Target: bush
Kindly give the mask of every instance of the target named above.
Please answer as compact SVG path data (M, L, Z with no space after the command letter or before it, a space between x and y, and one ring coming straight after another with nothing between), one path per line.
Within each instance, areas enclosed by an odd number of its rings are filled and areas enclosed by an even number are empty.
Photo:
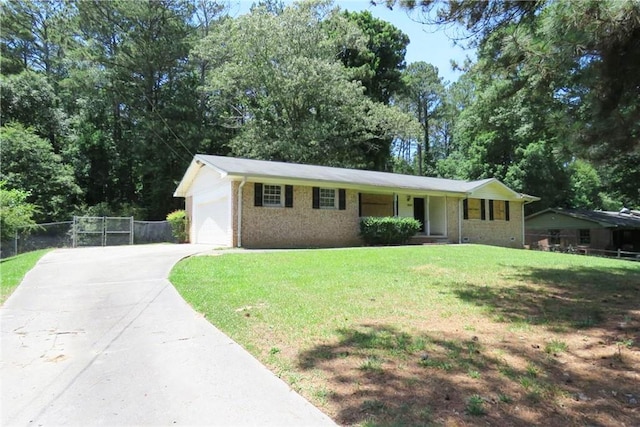
M24 191L17 189L5 189L6 181L0 181L0 240L5 241L13 238L17 230L25 231L36 226L33 216L37 211L36 206L26 201L29 196L29 192Z
M360 220L360 235L366 244L375 245L403 244L408 242L410 238L420 230L420 222L413 218L389 217L367 217Z
M188 227L186 214L184 210L177 210L172 212L167 215L166 219L169 223L171 227L172 233L179 243L184 243L188 242Z

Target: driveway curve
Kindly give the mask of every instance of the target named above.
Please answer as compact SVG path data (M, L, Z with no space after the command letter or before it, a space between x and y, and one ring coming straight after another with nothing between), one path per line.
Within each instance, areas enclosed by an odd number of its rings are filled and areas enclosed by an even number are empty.
M150 245L97 248L59 249L44 256L0 310L1 347L0 376L0 426L23 425L235 425L278 426L335 425L329 418L292 390L237 344L210 324L183 300L167 279L172 266L183 257L213 249L196 245Z

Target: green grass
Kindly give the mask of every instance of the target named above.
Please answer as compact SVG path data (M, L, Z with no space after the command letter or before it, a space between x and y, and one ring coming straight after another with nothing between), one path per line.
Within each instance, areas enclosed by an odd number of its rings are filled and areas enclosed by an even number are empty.
M597 324L602 318L598 301L594 301L590 294L601 291L620 278L618 286L631 287L633 280L623 280L630 275L640 276L640 264L597 258L467 245L461 246L368 248L260 253L228 254L217 257L193 257L179 263L169 277L182 295L214 324L247 344L251 339L256 321L269 325L277 325L277 331L286 334L292 340L306 342L319 336L328 336L363 319L398 317L412 318L427 302L433 312L448 319L454 314L479 314L488 307L516 331L527 331L534 325L563 325L585 327ZM530 282L544 282L558 292L573 292L573 301L553 300L531 286ZM372 339L385 341L392 339L379 334ZM386 346L396 346L391 341Z
M0 305L4 303L21 282L27 272L33 268L40 258L50 250L46 249L26 253L0 260Z
M423 415L425 405L442 396L432 395L433 390L455 390L449 399L460 401L470 415L484 414L487 402L476 397L503 394L518 405L535 410L555 406L554 400L564 392L553 382L562 376L550 354L566 353L571 333L583 334L621 319L633 321L638 302L637 286L640 281L640 264L609 259L471 245L426 246L230 253L214 257L192 257L177 264L169 277L180 293L197 310L285 379L295 377L295 388L326 409L341 424L364 424L423 423L429 418ZM352 388L344 395L339 392L347 385ZM630 345L626 357L635 357ZM361 403L350 405L356 395ZM517 362L514 366L503 357ZM485 325L495 332L485 332Z

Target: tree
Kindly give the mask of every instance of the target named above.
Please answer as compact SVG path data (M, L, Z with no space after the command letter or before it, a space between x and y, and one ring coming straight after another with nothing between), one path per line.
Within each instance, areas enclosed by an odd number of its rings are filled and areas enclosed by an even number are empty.
M388 104L393 95L403 90L405 83L402 77L402 70L406 67L405 62L406 47L409 43L409 37L390 23L374 17L369 11L357 12L346 12L342 14L351 22L357 25L365 39L365 49L347 48L342 51L339 56L345 66L354 69L354 76L361 82L365 89L365 94L375 101Z
M401 133L413 131L411 118L395 109L369 99L359 81L353 81L351 74L337 58L346 47L365 49L364 41L359 30L327 2L307 2L286 7L281 14L275 15L263 8L256 8L249 14L234 20L228 19L196 49L197 55L207 60L211 68L208 83L214 113L226 120L226 126L236 129L237 134L230 143L234 154L255 158L368 168L381 167L380 158L389 158L389 148L371 142L393 138Z
M12 74L27 70L41 71L48 77L62 74L64 69L63 62L65 49L72 43L71 28L69 24L73 16L73 6L69 3L58 0L8 0L4 2L1 22L3 30L1 40L3 63L2 74ZM10 64L5 68L5 59Z
M11 122L18 122L27 127L31 127L41 138L46 138L57 153L61 153L64 148L63 143L64 138L68 132L68 118L60 104L60 100L54 88L44 75L27 70L18 74L7 76L0 76L0 89L2 96L0 103L2 110L2 116L0 120L0 124L5 124Z
M81 195L81 190L75 182L72 168L68 165L63 163L61 157L54 152L50 144L30 130L17 123L10 123L0 128L0 138L2 142L2 169L0 173L0 179L6 183L7 188L20 189L28 192L27 202L38 206L39 210L34 213L34 219L39 222L62 220L68 220L73 213Z
M438 107L442 105L445 89L442 78L438 76L438 69L432 65L424 62L416 62L409 65L403 74L405 89L403 93L398 96L398 102L401 107L415 116L422 128L422 140L416 145L417 151L416 155L418 167L418 175L433 175L435 171L435 157L432 151L433 140L430 136L433 128L433 119L437 112Z
M599 194L596 200L612 206L620 202L640 204L637 185L627 183L637 181L638 163L636 153L640 146L640 45L640 3L632 1L564 2L535 1L531 2L503 2L495 0L475 2L461 0L425 2L387 0L382 3L390 7L399 6L415 13L424 11L424 22L430 24L460 24L467 33L471 46L478 47L478 60L473 69L479 102L484 103L499 92L499 104L492 110L494 114L483 114L477 131L461 132L462 144L476 146L475 154L484 153L484 161L493 162L474 171L465 155L459 159L466 162L466 172L505 172L504 159L519 161L516 151L541 142L550 146L553 157L564 165L589 164L600 172L600 183L582 167L565 167L565 173L571 175L573 192L565 192L568 198L557 203L588 206L586 198ZM519 104L534 115L522 114L512 108ZM546 130L542 132L537 114L546 118ZM463 121L473 121L472 113L464 113ZM479 137L474 145L465 135ZM475 113L484 107L472 107ZM500 114L500 109L514 114ZM533 147L531 153L542 153ZM509 129L521 134L509 134Z
M0 241L6 241L14 237L16 231L25 228L34 227L36 224L33 218L37 210L36 206L27 202L30 193L17 189L7 189L5 181L0 180Z

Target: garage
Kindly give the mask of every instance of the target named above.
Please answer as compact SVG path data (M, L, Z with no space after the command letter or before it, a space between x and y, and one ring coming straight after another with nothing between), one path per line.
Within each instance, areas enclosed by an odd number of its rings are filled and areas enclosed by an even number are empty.
M193 225L192 234L194 243L205 244L210 244L222 246L231 246L232 242L231 235L231 210L229 193L220 194L219 191L217 195L194 195L193 200Z

